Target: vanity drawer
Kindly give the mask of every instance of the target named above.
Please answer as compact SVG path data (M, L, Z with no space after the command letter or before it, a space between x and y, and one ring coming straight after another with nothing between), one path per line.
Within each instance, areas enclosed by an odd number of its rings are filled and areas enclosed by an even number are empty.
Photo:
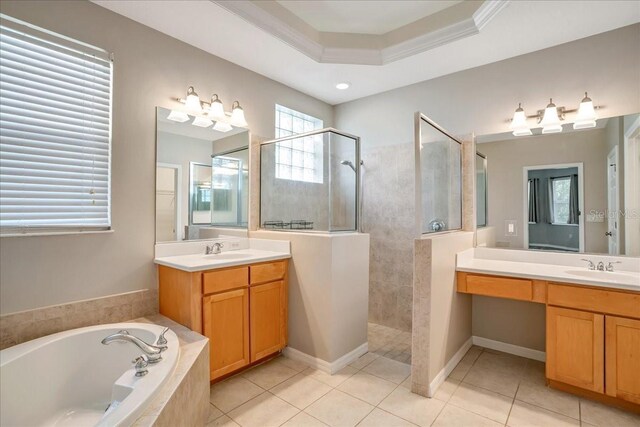
M529 301L533 300L533 285L531 280L483 275L466 274L466 292L474 294Z
M286 272L287 262L285 261L279 261L254 265L250 266L250 285L280 280L284 278Z
M586 310L595 312L613 314L629 317L640 318L640 294L638 293L589 288L583 287L549 283L548 288L548 304L553 305Z
M212 271L203 273L203 294L205 295L248 286L249 270L249 266L244 266L242 267L232 268L216 271Z

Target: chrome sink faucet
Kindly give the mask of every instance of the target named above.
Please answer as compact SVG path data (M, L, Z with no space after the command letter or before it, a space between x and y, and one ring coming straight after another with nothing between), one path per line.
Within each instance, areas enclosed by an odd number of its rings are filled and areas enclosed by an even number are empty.
M158 363L162 358L161 353L169 348L165 345L153 345L149 344L125 330L120 330L120 331L104 338L101 342L103 345L107 345L113 342L129 342L135 345L147 355L148 363L153 364ZM169 329L165 329L161 335L161 338L164 338L164 333Z
M604 271L605 269L604 263L601 261L599 262L598 262L597 266L597 270L600 271Z
M620 261L613 261L609 262L605 269L606 269L607 272L612 272L614 271L614 267L613 264L619 264L622 262Z
M584 261L588 263L587 269L588 268L590 270L595 270L596 268L595 264L591 260L587 259L582 259L582 261Z
M223 248L225 244L217 242L210 245L206 245L205 253L206 255L215 254L220 254L221 252L221 248Z

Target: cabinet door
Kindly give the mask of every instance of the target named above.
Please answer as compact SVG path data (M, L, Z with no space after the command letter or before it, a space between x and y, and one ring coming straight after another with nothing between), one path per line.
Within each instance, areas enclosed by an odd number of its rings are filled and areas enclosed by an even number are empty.
M546 374L548 378L596 392L604 393L604 316L600 314L547 306L547 346Z
M610 316L606 316L605 348L606 352L605 358L606 362L606 394L635 403L640 404L640 320L629 319Z
M249 294L247 288L203 297L203 325L204 335L210 339L210 380L214 379L250 364L249 343Z
M286 345L287 323L286 324L287 314L286 286L284 280L250 287L250 312L251 334L251 361L253 362L280 350Z

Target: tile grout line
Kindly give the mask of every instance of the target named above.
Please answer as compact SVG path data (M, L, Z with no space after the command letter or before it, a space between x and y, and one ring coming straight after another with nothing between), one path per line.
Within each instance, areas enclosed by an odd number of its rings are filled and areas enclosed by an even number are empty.
M505 422L505 426L506 426L508 422L516 400L516 397L520 387L520 380L519 380L517 388L513 398L511 406Z

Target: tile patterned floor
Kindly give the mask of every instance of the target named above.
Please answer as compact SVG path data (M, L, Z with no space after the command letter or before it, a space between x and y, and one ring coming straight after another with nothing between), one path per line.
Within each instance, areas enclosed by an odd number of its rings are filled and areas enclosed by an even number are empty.
M369 352L401 362L411 364L411 332L407 332L395 329L385 326L373 323L368 323L368 338Z
M207 426L242 427L290 427L321 426L348 427L352 426L375 427L431 426L436 427L532 426L547 427L640 427L640 416L547 388L545 384L543 363L473 346L430 400L409 392L410 366L374 352L367 353L337 374L332 376L281 356L213 386L210 397L210 416Z

